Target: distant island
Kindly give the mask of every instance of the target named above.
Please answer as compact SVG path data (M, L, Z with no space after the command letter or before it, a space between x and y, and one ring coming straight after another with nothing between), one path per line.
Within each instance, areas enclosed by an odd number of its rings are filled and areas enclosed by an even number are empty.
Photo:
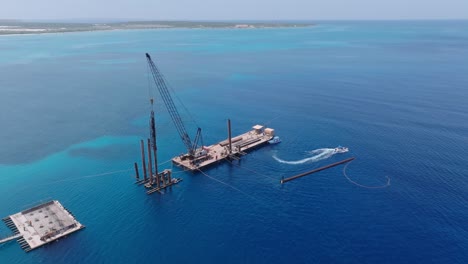
M30 22L11 20L0 20L0 35L21 34L55 33L75 32L94 31L120 30L143 29L159 29L182 28L200 29L213 28L249 29L258 28L279 28L302 27L312 26L314 24L306 23L280 22L253 22L249 23L245 22L210 22L188 21L143 21L123 22L101 23L70 23Z

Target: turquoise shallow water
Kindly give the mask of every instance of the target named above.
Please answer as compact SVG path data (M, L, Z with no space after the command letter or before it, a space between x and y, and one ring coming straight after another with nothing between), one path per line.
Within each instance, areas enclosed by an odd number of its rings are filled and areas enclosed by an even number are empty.
M14 243L0 245L0 263L126 263L130 262L191 263L464 263L468 262L467 197L467 147L468 25L466 21L419 22L325 22L309 28L241 30L147 30L14 36L0 37L0 216L7 216L42 200L59 199L87 228L60 241L26 254ZM232 119L234 134L242 133L258 122L275 128L283 143L258 149L242 159L239 167L227 164L205 170L215 181L200 174L178 173L185 180L165 194L148 196L133 183L132 163L139 160L139 139L147 137L148 99L148 78L144 52L150 53L189 112L182 111L190 133L195 133L196 126L191 117L203 128L205 145L226 138L226 118ZM158 98L156 107L160 161L166 161L185 150ZM347 175L361 184L372 186L385 184L387 176L391 178L391 187L373 190L361 188L347 181L338 167L280 186L278 179L352 156L358 158L347 167ZM274 157L290 161L312 158L314 149L348 146L351 152L293 165L280 163ZM9 234L7 228L0 224L0 234Z

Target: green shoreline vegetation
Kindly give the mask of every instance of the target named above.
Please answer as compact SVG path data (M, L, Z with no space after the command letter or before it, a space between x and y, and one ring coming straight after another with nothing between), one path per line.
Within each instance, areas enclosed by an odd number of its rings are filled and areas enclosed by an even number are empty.
M0 35L25 34L58 33L96 31L121 30L144 29L169 29L178 28L201 29L217 28L221 29L225 28L236 29L273 28L308 27L314 25L311 23L277 22L212 22L190 21L140 21L124 22L102 23L81 23L31 22L27 22L11 20L0 20Z

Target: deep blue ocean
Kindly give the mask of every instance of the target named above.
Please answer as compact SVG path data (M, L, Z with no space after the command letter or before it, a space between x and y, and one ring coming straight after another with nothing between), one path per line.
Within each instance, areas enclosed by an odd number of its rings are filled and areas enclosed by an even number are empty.
M57 199L75 215L86 229L26 254L15 241L0 246L0 263L429 263L468 263L468 21L344 22L322 22L307 28L235 30L229 29L191 29L145 30L6 36L0 37L0 218L16 213L42 201ZM173 169L184 180L162 195L147 195L142 187L134 184L133 161L140 163L139 140L148 137L149 93L155 95L160 163L186 151L154 87L149 84L145 52L149 52L170 84L188 130L193 138L197 125L202 127L204 143L208 145L226 138L226 119L231 118L234 134L244 133L257 123L273 127L283 143L263 147L243 157L238 165L225 164L204 170L212 178ZM347 176L354 182L367 186L383 186L390 178L390 186L378 189L363 188L352 183L343 174L343 165L281 185L280 179L350 157L357 157L346 169ZM349 147L349 153L329 155L323 151L340 145ZM11 232L0 222L0 237ZM169 162L159 168L171 168ZM280 163L279 159L296 163Z

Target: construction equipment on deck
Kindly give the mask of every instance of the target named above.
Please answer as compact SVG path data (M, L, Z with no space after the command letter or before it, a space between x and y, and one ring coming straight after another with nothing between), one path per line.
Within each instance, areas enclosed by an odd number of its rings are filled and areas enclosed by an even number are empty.
M197 153L197 152L199 141L203 147L203 142L201 132L201 128L198 128L196 133L195 140L192 142L188 134L181 117L173 101L168 89L164 76L160 72L153 61L148 53L146 54L147 61L153 77L154 82L156 85L168 111L171 118L184 144L188 151L186 158L190 159L194 159L195 157L199 157L205 154L204 150Z

